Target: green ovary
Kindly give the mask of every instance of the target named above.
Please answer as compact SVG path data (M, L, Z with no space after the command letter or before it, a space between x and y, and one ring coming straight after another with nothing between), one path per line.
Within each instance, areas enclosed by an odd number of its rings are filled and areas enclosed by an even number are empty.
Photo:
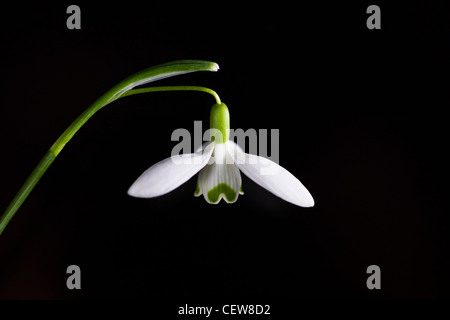
M211 109L210 116L210 130L216 130L217 132L211 131L211 140L219 144L227 142L229 140L230 124L230 117L228 107L223 103L219 104L214 104Z
M208 191L207 196L208 200L213 203L217 203L219 200L221 194L224 194L225 197L228 202L234 202L236 199L237 194L235 190L233 190L230 186L225 183L219 183L217 186L212 189Z

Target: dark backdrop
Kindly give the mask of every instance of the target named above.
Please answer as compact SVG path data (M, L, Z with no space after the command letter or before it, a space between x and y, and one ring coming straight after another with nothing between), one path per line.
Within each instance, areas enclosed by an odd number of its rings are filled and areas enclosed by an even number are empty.
M448 15L438 2L391 4L378 1L382 12L382 30L366 29L366 7L373 3L357 1L344 4L267 3L253 6L200 4L168 5L111 2L101 6L78 1L81 11L81 30L66 29L66 7L72 3L48 4L18 4L2 6L2 80L0 142L1 148L0 211L5 208L35 165L63 130L99 96L128 75L156 64L179 59L200 59L218 62L221 69L216 73L200 72L163 80L153 85L201 85L215 89L230 109L232 128L280 129L280 164L301 180L314 196L317 205L309 210L286 203L243 176L244 195L234 204L208 205L203 198L193 198L196 177L169 194L156 199L134 199L125 192L138 175L154 163L169 156L175 143L170 140L173 129L185 128L193 132L194 120L202 120L206 129L213 98L201 93L155 93L131 97L113 103L93 117L65 148L0 237L0 297L4 299L153 298L216 298L257 297L262 299L345 298L448 298L448 209L443 175L446 164L449 36ZM73 264L80 266L82 290L66 289L66 268ZM381 269L381 290L367 290L367 266L378 265Z

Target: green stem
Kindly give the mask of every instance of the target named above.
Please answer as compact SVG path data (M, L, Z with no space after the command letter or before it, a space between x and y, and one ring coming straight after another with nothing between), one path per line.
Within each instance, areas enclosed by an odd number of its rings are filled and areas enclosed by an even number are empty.
M9 205L0 219L0 235L7 226L9 222L28 196L29 194L54 160L56 156L51 151L47 151L47 152L32 172Z
M68 127L47 152L32 172L4 212L0 219L0 235L2 234L7 225L46 171L64 147L81 127L99 110L108 104L120 98L136 94L149 92L172 91L199 91L209 93L220 103L220 97L212 90L204 87L190 86L156 87L131 90L136 86L173 76L198 71L218 71L218 65L212 62L195 60L181 60L163 64L150 68L146 69L127 78L108 91L97 100L88 108Z
M176 91L196 91L208 93L214 96L215 99L217 104L221 104L221 102L220 98L216 92L208 88L197 86L161 86L159 87L153 87L138 89L131 90L125 93L120 96L121 98L124 97L137 94L144 93L153 92Z

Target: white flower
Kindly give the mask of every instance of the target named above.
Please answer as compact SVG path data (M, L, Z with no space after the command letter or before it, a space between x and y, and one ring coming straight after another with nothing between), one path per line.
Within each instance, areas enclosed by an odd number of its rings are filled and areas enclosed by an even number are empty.
M228 139L226 131L229 127L229 117L227 107L223 104L213 106L211 113L211 128L218 128L219 133L223 133L223 138L215 139L211 142L203 146L202 150L193 153L173 156L157 163L145 171L128 190L129 195L142 198L151 198L163 195L175 189L199 172L197 187L195 191L195 196L203 195L208 203L217 204L222 198L228 203L234 203L242 193L242 183L240 171L255 182L275 195L293 204L304 207L314 207L314 201L311 195L301 182L285 169L269 159L245 153L237 144ZM216 120L217 112L223 112L218 117L220 121ZM215 110L214 106L219 106L222 110Z

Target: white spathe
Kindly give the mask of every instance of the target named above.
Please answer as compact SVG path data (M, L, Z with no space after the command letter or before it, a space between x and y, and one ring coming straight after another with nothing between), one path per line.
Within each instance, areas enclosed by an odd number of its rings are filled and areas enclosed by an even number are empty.
M191 154L173 156L157 163L145 171L128 190L129 195L142 198L152 198L168 193L184 183L199 172L197 196L202 194L209 203L218 203L222 198L230 203L235 202L240 194L241 180L240 171L259 185L286 201L302 207L314 207L314 200L309 192L300 181L285 169L269 159L244 153L240 147L231 140L223 144L209 143L201 151ZM223 193L214 201L208 198L208 192L220 185L224 184L234 191L234 198L228 199Z

